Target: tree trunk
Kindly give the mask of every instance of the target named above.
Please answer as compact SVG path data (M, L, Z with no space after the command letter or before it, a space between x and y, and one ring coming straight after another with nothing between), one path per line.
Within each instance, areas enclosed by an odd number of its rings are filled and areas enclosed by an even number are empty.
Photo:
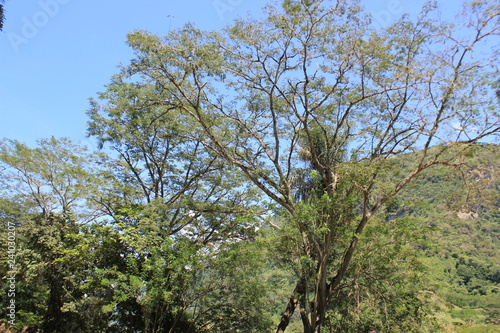
M290 298L285 311L277 328L276 333L284 333L286 329L289 324L291 316L293 315L297 306L299 302L299 298L305 293L306 287L305 279L301 278L297 284L294 290L291 298Z
M324 322L326 315L326 308L328 296L327 275L327 255L322 254L320 257L318 267L318 275L315 288L315 297L313 303L313 307L311 315L311 324L313 333L319 333Z
M65 329L63 327L65 314L63 313L61 309L63 305L62 294L61 295L63 288L62 284L63 278L58 273L57 269L54 264L49 264L48 271L44 274L48 274L47 275L46 279L49 286L49 296L47 302L47 310L46 310L44 322L42 326L44 332L61 332Z

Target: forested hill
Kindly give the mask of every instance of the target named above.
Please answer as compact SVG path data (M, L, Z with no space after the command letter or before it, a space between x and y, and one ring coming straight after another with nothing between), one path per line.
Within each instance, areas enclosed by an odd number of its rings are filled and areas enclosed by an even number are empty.
M398 215L404 213L417 217L418 221L432 230L420 238L418 250L429 270L428 290L436 295L441 307L441 318L458 332L500 332L500 326L486 328L473 327L484 325L500 325L500 260L500 146L487 144L477 146L460 167L453 171L448 168L437 168L421 177L400 196Z

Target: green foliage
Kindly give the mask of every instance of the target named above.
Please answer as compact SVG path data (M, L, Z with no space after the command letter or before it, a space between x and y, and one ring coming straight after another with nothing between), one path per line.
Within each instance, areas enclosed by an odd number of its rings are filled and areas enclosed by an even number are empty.
M499 203L498 188L499 184L498 171L500 152L497 145L473 146L465 152L463 162L459 167L446 171L439 167L424 177L420 177L414 186L402 193L401 200L406 203L400 210L400 214L409 214L418 218L423 225L432 226L433 232L427 234L417 243L425 261L430 269L428 290L431 290L455 309L450 312L454 323L467 326L473 326L499 323L498 309L500 305L498 301L499 284L497 259L500 254L495 235L499 225L498 212Z
M500 328L497 326L482 326L480 327L468 327L458 328L457 331L459 333L496 333L500 332Z
M104 163L100 156L94 156L67 140L53 139L40 141L41 147L33 149L8 139L2 146L2 162L8 171L2 181L6 186L0 205L3 222L16 224L19 269L17 286L18 324L35 324L46 332L105 332L142 331L202 332L208 327L242 327L241 331L262 331L270 325L264 318L266 290L258 276L261 269L257 248L253 248L256 221L249 209L239 209L233 200L239 200L235 191L232 198L229 191L238 180L220 185L220 167L209 162L205 165L191 156L189 169L183 174L172 173L167 177L178 176L158 191L180 191L171 196L141 201L133 184L119 184L125 180L110 163ZM109 213L107 218L93 219L89 224L89 209ZM2 264L2 273L7 272L9 266ZM251 201L251 190L244 194ZM109 184L99 181L102 175ZM12 198L20 200L20 204L14 204ZM256 318L260 319L246 321L241 318ZM148 181L141 176L134 179ZM184 178L192 172L193 178ZM182 185L181 189L176 188L176 183Z
M92 103L90 130L102 143L107 142L121 154L125 173L141 188L146 200L127 203L149 203L173 193L173 204L182 206L175 189L161 183L163 177L183 173L159 158L171 147L177 160L187 164L190 171L194 159L213 162L224 167L218 180L237 179L236 188L250 184L267 197L249 202L273 208L272 213L260 211L264 220L276 214L280 224L269 222L277 231L276 257L296 275L296 285L277 331L284 331L294 310L299 308L305 332L316 331L326 324L326 314L356 263L356 251L376 235L365 236L377 219L398 221L402 204L396 197L410 183L433 167L453 167L467 156L467 143L498 134L498 119L489 83L492 72L466 57L482 41L494 35L499 28L494 19L496 10L486 3L471 4L474 13L487 13L469 17L471 32L466 42L458 43L453 30L433 20L434 7L428 4L417 21L403 18L384 31L375 31L358 3L342 1L333 6L321 1L284 1L281 7L267 6L267 17L261 20L240 19L221 33L200 31L190 24L161 38L142 31L129 34L129 42L137 57L117 75L102 97L107 106ZM218 189L218 184L206 181L203 188L194 184L194 196L188 202L204 213L214 202L197 196L201 188ZM146 151L142 133L148 138L168 137ZM189 156L179 153L194 144L204 148ZM471 281L479 278L464 265L459 271ZM204 221L220 226L212 214L199 214ZM179 128L170 127L170 119L178 119ZM169 223L181 226L184 220L176 218ZM194 128L200 138L188 135ZM135 127L144 129L141 133L134 133ZM141 212L139 220L145 221L146 215Z
M345 282L332 303L325 328L332 332L362 332L372 330L379 332L440 332L438 323L434 321L430 315L435 311L430 300L430 294L423 292L428 282L425 277L429 273L418 257L418 253L409 245L422 234L428 232L417 227L415 220L406 218L398 219L388 222L383 218L377 220L368 228L363 236L364 241L356 253L356 257L346 276Z
M53 212L62 212L62 214L74 214L78 218L92 218L98 209L93 205L92 200L96 190L100 184L100 171L97 162L100 158L98 154L89 152L87 148L76 144L66 138L58 139L52 138L39 140L36 148L30 148L18 141L5 139L0 144L0 162L5 169L3 171L5 175L1 180L5 188L1 188L5 194L11 196L15 193L17 199L37 208L43 214L47 215Z
M83 324L80 317L75 313L65 309L65 303L82 296L78 288L80 281L72 279L72 272L80 267L76 263L66 264L65 250L72 248L76 243L70 236L79 230L75 222L62 216L52 214L45 216L38 214L27 214L23 212L20 219L16 221L21 224L16 229L16 259L17 264L16 285L16 305L19 310L19 324L38 324L44 331L58 332L77 331L77 327Z
M240 19L221 33L202 31L189 24L161 38L140 30L127 36L136 57L115 75L96 101L91 99L89 132L110 155L92 153L66 139L41 139L35 149L8 138L0 144L1 180L0 220L17 224L19 233L20 319L24 324L34 320L46 332L274 332L271 319L278 321L278 333L301 325L305 333L322 331L437 332L439 313L446 310L450 325L498 324L498 249L494 233L498 231L498 159L498 146L474 144L498 136L499 122L494 81L499 74L490 69L498 55L473 52L498 31L498 6L483 0L468 3L463 30L434 20L435 6L428 3L416 21L405 16L386 29L375 30L358 2L338 1L334 7L322 0L301 1L287 0L279 7L267 6L265 19ZM276 314L280 302L287 311Z

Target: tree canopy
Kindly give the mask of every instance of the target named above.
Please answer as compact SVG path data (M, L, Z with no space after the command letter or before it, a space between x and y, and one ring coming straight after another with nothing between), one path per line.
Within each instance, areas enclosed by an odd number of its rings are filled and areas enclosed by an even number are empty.
M358 1L284 0L278 5L267 5L264 17L238 19L222 31L203 31L189 24L162 37L141 30L128 34L128 44L136 53L89 106L88 134L97 140L102 153L90 152L65 139L44 139L34 149L7 138L0 146L0 159L4 171L0 217L6 221L17 220L23 238L20 275L24 278L21 303L31 311L22 318L41 321L44 331L169 332L283 332L299 325L304 333L335 331L436 332L436 321L428 315L432 296L423 293L425 268L414 250L419 234L427 231L403 205L408 188L436 170L451 170L468 177L467 163L482 142L497 142L500 132L498 73L500 6L492 1L468 1L457 24L442 21L435 3L426 3L418 17L404 16L388 27L376 29ZM459 276L496 282L478 270L470 273L473 262L462 257ZM38 289L32 282L37 273L43 279ZM29 301L32 297L42 300L36 306ZM11 204L18 199L26 208Z
M206 136L204 144L210 151L238 169L244 177L264 193L270 205L283 212L284 223L297 233L295 252L285 254L296 257L297 285L277 331L284 331L295 308L299 305L305 332L318 332L325 323L327 311L348 271L362 234L381 209L419 174L436 165L457 166L471 143L498 138L499 131L498 103L493 86L499 70L495 67L499 44L492 45L499 32L499 6L482 0L466 4L461 28L439 20L433 4L426 4L418 18L403 17L387 29L376 30L358 3L350 1L284 1L280 7L267 6L266 19L240 19L221 33L202 31L189 25L162 38L140 30L129 35L129 42L137 57L118 75L145 89L157 89L153 102L177 110L196 124L199 132ZM408 171L401 172L401 160L393 158L414 152ZM492 46L492 53L483 51Z

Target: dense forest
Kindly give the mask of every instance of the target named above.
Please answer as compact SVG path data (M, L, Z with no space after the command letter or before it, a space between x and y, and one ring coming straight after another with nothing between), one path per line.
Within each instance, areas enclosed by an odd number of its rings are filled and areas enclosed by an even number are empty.
M13 325L40 332L141 332L146 333L257 332L358 332L498 332L500 327L499 279L499 189L500 79L497 58L500 51L500 6L494 1L468 1L457 26L443 21L436 4L428 3L417 17L404 16L389 27L377 29L357 1L285 0L278 5L265 7L265 19L239 19L222 31L202 31L189 24L162 37L141 30L129 34L128 41L136 56L116 73L88 109L88 136L97 142L98 152L67 138L44 138L33 147L5 137L0 143L0 179L1 259L3 326Z

